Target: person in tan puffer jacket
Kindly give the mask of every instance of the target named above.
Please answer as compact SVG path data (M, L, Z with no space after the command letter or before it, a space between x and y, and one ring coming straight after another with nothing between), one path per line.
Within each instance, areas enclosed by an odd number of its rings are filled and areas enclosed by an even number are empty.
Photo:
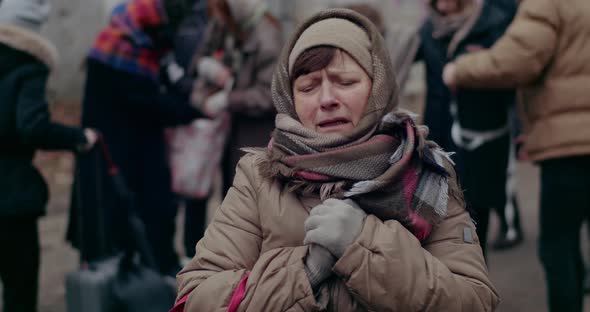
M550 311L583 311L583 298L582 281L584 274L579 238L581 225L588 217L590 202L588 195L588 185L590 181L590 104L587 88L590 82L590 2L583 0L560 1L556 0L526 0L521 2L517 16L504 35L490 49L461 57L454 63L447 65L443 74L445 82L449 85L464 88L519 88L521 120L523 124L523 151L520 158L527 158L541 165L541 187L539 256L546 272Z
M251 149L239 162L234 182L203 238L197 245L195 258L177 275L178 297L174 311L490 311L498 305L499 297L490 280L472 220L465 208L452 165L447 156L435 143L425 140L426 129L416 126L412 114L397 110L398 91L389 55L379 31L368 19L350 10L334 9L320 12L301 25L283 50L272 83L273 102L277 110L276 127L267 149Z

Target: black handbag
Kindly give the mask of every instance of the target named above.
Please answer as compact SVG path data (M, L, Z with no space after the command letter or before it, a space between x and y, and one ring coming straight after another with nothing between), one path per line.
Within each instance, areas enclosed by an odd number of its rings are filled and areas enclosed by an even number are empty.
M69 312L112 312L158 312L167 311L174 305L175 297L175 282L172 278L163 276L158 272L150 246L147 240L143 223L135 213L133 194L128 188L122 176L112 160L106 144L100 135L97 144L103 158L107 164L108 172L118 197L122 201L126 211L122 215L127 217L122 223L126 229L121 233L127 233L120 253L102 260L90 262L79 270L71 273L66 278L66 291L67 307ZM85 246L82 238L80 244L80 251L83 255ZM84 217L80 212L78 218ZM83 224L80 220L79 227Z

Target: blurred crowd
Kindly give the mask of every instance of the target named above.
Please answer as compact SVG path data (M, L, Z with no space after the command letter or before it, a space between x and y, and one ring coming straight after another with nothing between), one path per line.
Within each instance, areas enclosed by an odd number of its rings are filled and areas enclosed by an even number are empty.
M271 134L280 120L277 116L276 70L285 41L283 27L263 0L132 0L117 5L89 48L84 63L85 81L80 128L52 122L45 96L49 74L56 68L57 49L39 33L52 8L47 0L0 0L0 247L3 251L0 264L4 312L36 311L40 260L38 218L44 215L48 197L47 186L32 162L36 150L70 150L77 156L66 240L79 250L81 267L111 257L125 248L129 229L125 226L131 208L141 221L159 274L173 277L198 254L197 243L205 235L207 206L220 175L223 197L233 186L237 166L247 147L272 147ZM422 123L429 128L428 137L450 155L484 258L488 247L497 250L513 248L524 240L516 192L515 162L532 161L541 166L539 258L546 272L549 311L583 311L585 266L581 258L580 230L590 211L590 103L584 91L590 75L590 4L583 0L478 0L424 0L425 19L417 22L414 34L399 69L422 61L425 67L426 100ZM378 8L361 2L346 7L372 20L380 34L395 43L387 16L382 16ZM185 207L182 257L174 248L175 220L180 208ZM120 191L111 176L120 175L133 196L133 206L121 199ZM498 236L488 240L490 214L498 215ZM403 57L391 54L395 64ZM391 83L404 87L404 80Z

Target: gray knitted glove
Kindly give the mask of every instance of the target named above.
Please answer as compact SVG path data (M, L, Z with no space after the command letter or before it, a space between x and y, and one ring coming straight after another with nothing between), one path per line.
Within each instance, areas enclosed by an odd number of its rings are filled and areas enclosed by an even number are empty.
M305 260L305 270L313 290L315 291L320 285L323 281L331 275L331 270L336 260L328 250L323 247L316 244L312 244L309 249L309 252Z
M225 111L228 105L228 92L220 91L208 97L205 101L202 111L208 116L212 118L218 117L221 113Z
M312 209L308 218L305 222L306 236L305 234L304 244L309 244L314 243L322 246L329 250L336 258L340 258L348 246L353 242L361 232L363 223L366 213L352 200L327 199L321 204Z

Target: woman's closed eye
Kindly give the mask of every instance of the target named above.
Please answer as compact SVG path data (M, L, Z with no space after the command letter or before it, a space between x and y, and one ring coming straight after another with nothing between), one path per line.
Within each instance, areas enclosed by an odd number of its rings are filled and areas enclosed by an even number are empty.
M315 87L312 85L308 85L310 86L303 86L298 88L298 91L304 93L308 93L312 91Z
M311 80L309 81L303 82L296 86L297 91L300 92L304 93L308 93L312 91L317 87L318 83L316 80Z
M331 77L332 82L338 85L343 86L345 87L354 85L360 82L360 79L356 77L353 75L348 75L336 74Z
M342 79L338 81L338 85L339 84L343 86L351 86L359 82L358 80Z

